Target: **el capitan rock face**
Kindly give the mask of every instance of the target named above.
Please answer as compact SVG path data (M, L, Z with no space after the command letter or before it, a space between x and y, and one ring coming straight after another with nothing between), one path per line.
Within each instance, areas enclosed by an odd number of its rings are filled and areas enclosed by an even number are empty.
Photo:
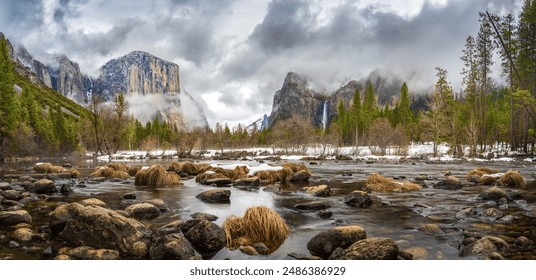
M180 93L180 83L179 66L175 64L156 57L148 53L140 51L134 51L124 56L110 61L101 67L101 75L95 92L107 96L113 96L119 92L123 92L126 95L136 95L165 94L172 95Z
M120 92L124 94L129 105L129 110L137 120L143 123L154 120L155 116L164 121L174 122L179 127L185 125L190 128L204 126L208 124L202 109L187 91L181 89L179 66L175 64L141 51L134 51L124 56L110 61L101 67L99 79L93 80L89 79L85 82L89 91L107 101L112 100Z

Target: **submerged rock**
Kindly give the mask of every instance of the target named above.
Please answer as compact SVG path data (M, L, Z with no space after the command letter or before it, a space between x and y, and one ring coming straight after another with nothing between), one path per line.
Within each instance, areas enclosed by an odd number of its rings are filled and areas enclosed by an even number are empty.
M330 187L326 185L318 185L320 186L305 187L302 189L305 193L320 197L327 197L333 194L333 193Z
M428 234L444 234L445 232L435 224L425 224L418 227L418 230L424 232Z
M325 201L314 201L312 202L297 204L296 203L295 208L302 210L320 210L332 207Z
M319 218L326 219L330 218L333 214L333 212L332 211L327 209L322 209L324 210L320 210L316 212L315 211L315 215L319 217Z
M386 238L368 238L356 242L351 245L346 249L342 250L339 254L334 254L328 259L341 260L396 260L398 257L399 251L398 247L394 241L390 239Z
M447 178L438 182L433 185L433 187L439 189L454 190L458 190L462 188L462 185L459 179L453 176L448 176Z
M366 232L362 227L358 226L341 226L321 232L313 237L307 244L307 248L312 255L318 256L327 259L338 247L345 249L356 241L361 240L366 238Z
M483 200L489 200L498 201L502 198L508 198L508 194L503 190L497 187L492 187L490 188L485 190L479 194L479 197Z
M22 223L32 224L32 218L30 214L26 211L24 210L19 210L15 211L1 211L0 214L0 227L5 226L13 226Z
M496 252L502 252L506 251L509 247L508 243L502 239L498 237L492 236L485 236L463 248L462 252L459 254L462 256L475 255L486 254L490 254Z
M217 216L205 213L202 213L198 212L191 215L190 216L192 219L201 220L216 221L219 217Z
M66 254L70 259L85 260L120 260L119 252L115 250L105 249L95 249L89 246L82 246L69 250Z
M231 191L229 190L225 190L216 189L212 190L208 190L196 195L196 199L197 198L203 201L211 203L230 203L230 199Z
M304 170L300 170L292 175L289 180L289 181L294 183L297 182L303 182L308 181L311 175L308 171Z

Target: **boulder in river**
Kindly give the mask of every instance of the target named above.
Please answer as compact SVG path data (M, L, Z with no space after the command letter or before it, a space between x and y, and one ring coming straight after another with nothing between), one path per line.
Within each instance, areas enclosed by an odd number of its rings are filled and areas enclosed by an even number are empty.
M448 176L447 178L440 181L434 184L433 187L437 189L456 190L458 190L462 188L462 185L459 179L453 176Z
M102 248L116 250L122 255L126 255L130 257L141 258L145 257L147 253L147 244L152 233L145 225L131 218L127 218L112 210L98 206L92 205L85 206L78 203L71 203L58 206L51 214L49 223L53 234L68 242L78 246L82 246L86 245L95 248Z
M32 218L29 213L25 210L19 210L15 211L0 211L0 227L5 226L14 226L18 224L23 223L31 224L32 222Z
M393 240L386 238L378 238L370 238L361 240L354 243L347 248L341 251L340 249L338 254L333 253L329 259L340 260L395 260L398 258L399 252L398 246L396 244Z
M508 194L503 190L498 187L494 186L483 191L479 194L479 198L481 198L483 200L492 200L497 202L502 198L508 198Z
M231 191L229 190L215 189L211 189L213 190L208 190L198 194L196 197L197 198L205 202L214 203L230 203L230 199Z
M170 234L163 236L154 236L149 249L149 255L151 259L156 260L185 260L190 259L196 255L194 249L190 243L183 235L179 233Z
M366 208L372 205L372 200L370 196L366 192L358 190L356 190L351 193L347 195L343 198L343 202L348 205L355 207L362 208Z
M192 226L183 234L186 238L202 256L211 256L223 248L226 244L226 238L225 231L219 226L207 220L196 220L196 224Z
M321 200L317 201L312 201L312 202L296 204L295 207L296 208L302 210L321 210L332 207L325 201Z
M69 250L66 254L70 259L83 260L120 260L119 252L115 250L105 249L95 249L89 246L80 246Z
M34 183L30 190L31 191L38 194L50 194L52 193L57 192L56 186L55 186L54 182L48 179L40 179Z
M319 233L312 238L307 244L307 248L311 254L326 259L332 254L335 249L339 248L345 249L355 242L366 238L366 232L362 227L353 225L355 226L342 226L327 230Z
M508 243L502 239L498 237L494 236L484 236L476 241L464 247L461 252L460 255L464 256L473 255L492 254L490 253L499 252L497 253L505 252L509 247Z
M161 213L161 212L158 207L152 204L146 203L139 203L128 206L125 210L129 216L130 217L137 219L150 219L158 217Z
M327 197L332 195L333 193L330 187L326 185L320 185L318 186L305 187L301 189L306 193L314 196L323 197Z

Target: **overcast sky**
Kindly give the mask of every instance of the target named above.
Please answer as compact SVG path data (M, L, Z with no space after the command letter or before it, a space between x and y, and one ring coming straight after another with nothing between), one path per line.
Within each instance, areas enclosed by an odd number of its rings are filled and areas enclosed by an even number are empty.
M419 0L293 1L217 0L211 1L180 0L137 1L79 0L9 1L1 0L0 5L0 30L13 40L23 44L36 59L46 62L52 55L60 53L79 63L82 72L98 76L98 69L107 61L135 50L143 50L180 65L181 82L188 92L204 103L206 115L211 126L217 121L248 124L271 111L273 95L281 87L286 73L292 71L307 77L316 87L332 90L351 80L363 78L376 69L397 75L409 81L409 89L434 84L435 66L447 69L453 86L460 85L461 64L459 59L467 36L476 34L478 27L478 12L487 10L500 14L519 11L522 0Z

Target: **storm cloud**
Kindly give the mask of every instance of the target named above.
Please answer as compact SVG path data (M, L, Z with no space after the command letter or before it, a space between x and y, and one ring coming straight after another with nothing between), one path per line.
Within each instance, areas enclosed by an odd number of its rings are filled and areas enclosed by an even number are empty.
M500 14L519 12L521 1L483 0L430 0L396 1L379 0L341 1L251 1L247 0L205 1L174 0L154 1L110 1L50 0L36 1L0 1L0 30L13 40L23 44L37 59L45 62L55 55L62 54L79 63L82 71L97 76L100 67L109 60L136 50L142 50L178 64L181 68L181 83L195 99L203 105L210 124L217 122L243 123L248 124L270 112L274 92L280 88L287 72L293 71L309 79L312 86L332 91L352 79L359 80L375 70L407 80L410 89L430 87L433 83L436 65L447 69L453 86L459 85L461 67L460 56L467 36L477 33L479 12L487 10Z

